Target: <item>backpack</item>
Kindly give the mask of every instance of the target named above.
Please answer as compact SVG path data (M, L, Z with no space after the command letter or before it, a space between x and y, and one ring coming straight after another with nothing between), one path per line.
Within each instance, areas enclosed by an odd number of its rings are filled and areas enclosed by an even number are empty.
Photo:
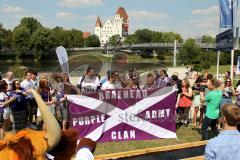
M82 78L79 84L77 84L77 86L81 91L82 87L82 83L85 79L85 75L82 75Z

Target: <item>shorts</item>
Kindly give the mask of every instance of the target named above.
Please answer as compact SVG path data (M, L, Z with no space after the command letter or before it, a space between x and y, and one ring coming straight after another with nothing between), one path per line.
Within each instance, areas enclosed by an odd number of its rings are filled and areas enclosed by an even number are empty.
M11 111L9 107L5 107L4 109L3 116L4 121L5 120L10 118L11 112Z
M193 103L194 107L200 107L201 102L200 99L200 95L196 95L195 94Z
M55 114L55 105L47 105L50 111L54 116ZM37 111L37 115L38 117L42 116L40 111L38 107Z

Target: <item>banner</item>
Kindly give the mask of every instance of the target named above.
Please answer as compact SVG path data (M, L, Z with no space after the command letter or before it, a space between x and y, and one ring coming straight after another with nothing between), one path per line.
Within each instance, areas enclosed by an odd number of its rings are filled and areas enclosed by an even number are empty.
M68 56L65 48L61 46L59 46L58 48L57 46L56 52L59 62L63 72L69 75L69 71Z
M220 10L220 27L222 28L226 28L233 27L233 5L232 0L219 0Z
M176 93L174 87L165 87L165 88L153 90L128 90L124 89L120 90L112 90L100 91L94 94L86 96L80 95L69 95L67 98L69 102L70 126L78 129L80 134L80 138L85 137L100 142L120 141L139 140L146 140L164 138L176 138L176 124L175 115Z

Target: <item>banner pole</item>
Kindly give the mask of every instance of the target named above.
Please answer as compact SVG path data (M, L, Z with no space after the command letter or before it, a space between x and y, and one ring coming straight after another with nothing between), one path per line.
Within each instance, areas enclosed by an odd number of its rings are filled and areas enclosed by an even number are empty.
M174 60L173 67L176 67L176 60L177 46L177 40L174 40Z
M219 79L219 70L220 56L220 51L218 51L217 54L217 79Z
M231 50L231 74L230 72L232 83L233 81L233 75L234 61L234 50Z

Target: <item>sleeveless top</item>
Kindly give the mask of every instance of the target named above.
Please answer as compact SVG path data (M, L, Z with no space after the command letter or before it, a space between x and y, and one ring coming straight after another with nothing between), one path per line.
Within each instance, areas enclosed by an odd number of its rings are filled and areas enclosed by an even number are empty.
M182 94L181 93L180 101L179 99L178 105L179 107L183 107L186 108L191 107L192 103L192 102L191 98L186 96ZM182 87L182 92L188 92L188 87L187 89L184 87Z

